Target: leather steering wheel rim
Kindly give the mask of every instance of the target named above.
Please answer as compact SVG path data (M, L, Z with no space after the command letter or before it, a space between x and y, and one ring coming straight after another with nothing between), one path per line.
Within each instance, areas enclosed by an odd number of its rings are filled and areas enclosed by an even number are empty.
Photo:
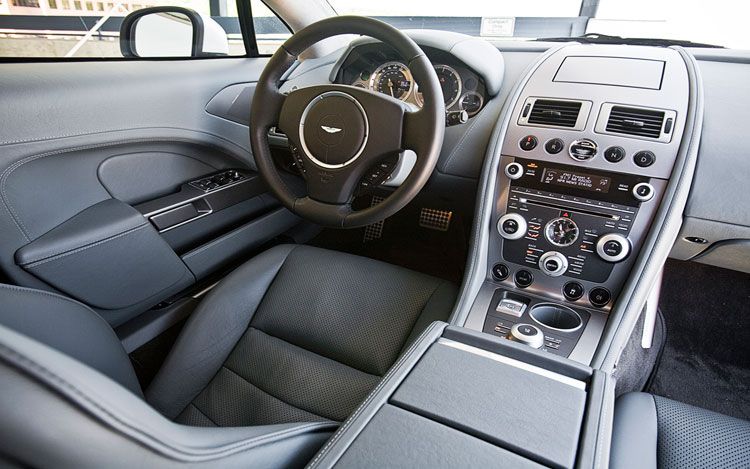
M378 20L355 16L339 16L316 22L294 34L274 53L258 80L251 107L250 128L250 141L257 168L271 191L284 206L301 217L321 225L340 228L353 228L371 224L394 214L410 202L425 185L437 164L445 132L445 111L440 84L430 61L414 41L399 30ZM323 39L341 34L354 34L372 37L392 47L401 57L409 68L423 96L424 106L416 112L399 100L382 94L346 85L322 85L296 89L284 95L280 90L282 79L304 50ZM407 149L413 150L418 155L413 169L402 185L382 202L366 209L353 211L351 201L365 171L383 157ZM300 198L285 183L274 163L269 145L268 132L274 125L284 131L303 159L308 195ZM317 154L307 148L306 141L316 143ZM322 133L317 128L327 128L330 134ZM320 123L335 123L328 127Z

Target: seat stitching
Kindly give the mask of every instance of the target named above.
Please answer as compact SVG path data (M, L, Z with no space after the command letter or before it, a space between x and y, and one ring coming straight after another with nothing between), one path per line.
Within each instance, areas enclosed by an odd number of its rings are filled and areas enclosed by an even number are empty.
M313 415L313 416L328 420L332 420L331 418L321 415L299 406L293 404L261 388L249 380L227 366L223 364L222 368L223 368L235 375L253 387L266 394L289 406Z
M339 361L335 359L318 353L308 349L305 347L294 343L290 341L285 339L269 333L264 330L254 326L250 325L247 330L254 329L273 338L281 341L298 348L304 350L304 351L322 358L329 360L346 367L350 368L366 375L375 377L379 378L383 376L381 375L375 374L362 370L358 368Z
M200 409L196 404L191 402L188 406L189 407L193 407L196 411L202 415L217 427L220 427L220 425L208 416L208 414Z
M52 385L52 389L58 391L65 389L84 401L114 421L149 441L137 440L143 443L157 443L180 454L193 457L204 461L237 453L264 443L268 440L272 440L297 432L330 426L332 422L313 422L277 432L214 447L202 452L195 449L191 452L189 447L179 448L143 431L119 417L116 413L101 405L73 384L29 357L5 345L0 343L0 354L4 354L3 361L22 371L34 371L37 377L46 378L48 382L61 388L57 389ZM178 459L153 445L149 447L165 456L174 459ZM112 429L132 439L134 435L130 435L110 425ZM109 422L94 414L93 417L100 421ZM91 415L90 411L83 409ZM80 405L73 400L74 404ZM25 370L23 366L29 367ZM66 400L71 401L68 397Z

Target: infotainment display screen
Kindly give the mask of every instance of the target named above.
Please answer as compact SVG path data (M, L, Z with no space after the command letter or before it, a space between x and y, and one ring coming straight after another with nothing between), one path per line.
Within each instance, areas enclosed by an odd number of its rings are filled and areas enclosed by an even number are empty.
M545 168L542 174L541 183L565 187L572 187L589 191L603 193L608 193L611 185L611 179L607 177L553 168Z

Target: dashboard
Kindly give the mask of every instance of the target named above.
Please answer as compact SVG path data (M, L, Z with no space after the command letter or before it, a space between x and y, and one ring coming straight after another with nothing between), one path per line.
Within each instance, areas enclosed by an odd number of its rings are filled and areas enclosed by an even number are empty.
M336 79L336 83L354 86L386 94L418 107L423 106L423 98L408 66L399 59L395 51L382 44L366 44L353 49L342 66ZM484 81L479 75L454 56L444 51L423 47L433 65L440 84L445 106L447 112L466 111L470 119L482 110L487 100L487 93Z

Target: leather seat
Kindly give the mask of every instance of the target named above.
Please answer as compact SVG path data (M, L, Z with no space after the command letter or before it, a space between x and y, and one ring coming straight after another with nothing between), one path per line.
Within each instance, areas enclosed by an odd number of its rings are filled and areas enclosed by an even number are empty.
M54 293L0 285L0 379L3 391L0 404L0 458L31 466L136 466L194 464L233 466L297 466L305 463L348 415L362 402L406 347L433 320L447 320L455 301L456 289L447 282L373 260L305 246L277 246L244 264L215 287L193 313L152 384L143 393L121 344L107 323L84 305Z
M629 393L620 397L616 403L610 461L611 468L707 468L750 468L750 422L727 416L658 396L644 393Z

